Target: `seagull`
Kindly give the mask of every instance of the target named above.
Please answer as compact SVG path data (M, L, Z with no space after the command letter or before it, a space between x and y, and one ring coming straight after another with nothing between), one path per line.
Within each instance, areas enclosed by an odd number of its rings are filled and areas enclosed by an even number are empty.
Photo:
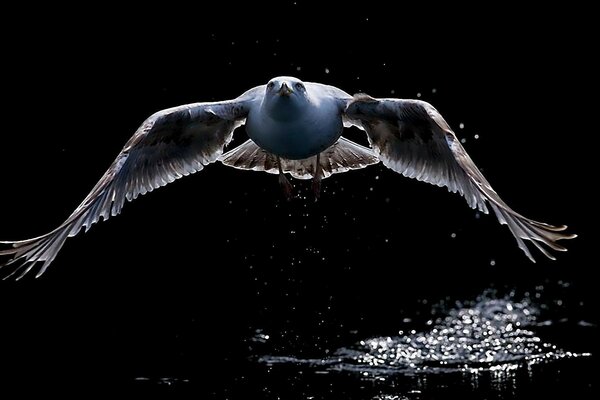
M36 277L41 276L56 257L67 238L77 235L83 227L86 231L97 222L119 214L125 203L185 176L202 170L207 165L217 161L238 169L275 173L287 199L293 196L293 188L286 174L298 179L312 179L312 189L318 199L322 180L334 174L362 168L379 163L407 177L442 187L463 196L470 207L486 214L492 209L500 223L508 226L519 247L531 261L536 262L524 240L530 241L546 258L556 259L548 250L567 251L557 241L577 237L564 232L567 226L554 226L529 219L511 209L496 193L468 155L450 126L432 105L418 99L374 98L365 94L351 95L333 86L303 81L294 77L282 76L271 79L267 84L252 88L233 100L189 104L159 111L144 121L85 199L63 223L49 233L28 240L0 242L0 268L13 266L7 277L21 278L38 265ZM344 128L354 126L366 132L370 148L341 137ZM236 129L245 124L249 140L224 153Z

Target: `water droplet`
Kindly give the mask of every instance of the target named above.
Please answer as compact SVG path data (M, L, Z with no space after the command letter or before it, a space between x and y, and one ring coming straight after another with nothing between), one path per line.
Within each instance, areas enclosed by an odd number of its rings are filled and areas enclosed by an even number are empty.
M330 69L329 68L325 68L325 73L328 74L330 73Z
M456 236L456 233L451 233L450 237L451 235L451 238L456 238L457 234Z
M479 137L479 134L475 134L474 137L474 139L479 139L480 135Z
M491 260L490 261L490 266L494 266L496 265L496 261L493 259Z
M419 91L416 96L419 98L421 97L421 93Z
M461 122L459 125L460 130L461 129L464 129L464 123Z

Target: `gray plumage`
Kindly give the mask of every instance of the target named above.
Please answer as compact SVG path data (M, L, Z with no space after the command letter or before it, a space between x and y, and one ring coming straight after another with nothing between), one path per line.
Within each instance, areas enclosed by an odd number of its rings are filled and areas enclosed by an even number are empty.
M469 206L485 213L491 208L501 224L506 224L529 260L535 261L523 240L531 241L547 258L554 259L548 250L565 251L556 241L576 237L563 232L567 226L554 226L529 219L515 212L502 201L468 155L454 133L439 113L428 103L416 100L378 99L362 94L351 96L336 87L314 83L305 83L293 77L278 77L229 101L191 104L160 111L151 116L141 125L91 192L64 223L50 233L29 240L0 242L0 267L11 265L15 267L8 276L24 277L38 262L42 264L35 276L40 276L55 258L67 238L74 236L83 228L87 231L94 223L119 214L125 202L193 173L216 161L235 168L281 174L279 182L288 183L283 174L288 173L299 179L312 179L317 183L333 174L361 168L381 162L387 167L405 176L447 188L464 196ZM366 132L371 149L341 137L343 127L356 126ZM250 140L224 154L224 149L231 140L234 130L245 123Z

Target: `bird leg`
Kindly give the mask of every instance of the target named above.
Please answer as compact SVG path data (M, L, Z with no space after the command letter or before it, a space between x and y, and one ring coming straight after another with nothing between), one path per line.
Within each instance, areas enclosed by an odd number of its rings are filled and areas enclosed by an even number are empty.
M322 174L322 170L320 162L320 154L319 152L316 156L316 161L315 170L312 181L312 187L315 198L316 202L320 197L321 186Z
M277 157L277 163L279 171L279 183L283 191L283 193L287 201L291 200L293 196L293 186L285 175L282 169L280 157Z

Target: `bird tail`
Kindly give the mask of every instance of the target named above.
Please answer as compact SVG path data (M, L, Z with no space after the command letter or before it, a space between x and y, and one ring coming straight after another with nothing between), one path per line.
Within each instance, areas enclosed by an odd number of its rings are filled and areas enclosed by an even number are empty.
M333 174L366 167L379 162L379 160L372 150L341 137L336 143L321 153L320 157L322 178L327 178ZM251 140L249 140L239 146L222 155L219 159L223 164L239 169L259 171L275 174L279 173L276 156L262 149ZM290 173L295 179L310 179L314 178L315 168L314 156L307 159L297 160L280 159L283 172Z

